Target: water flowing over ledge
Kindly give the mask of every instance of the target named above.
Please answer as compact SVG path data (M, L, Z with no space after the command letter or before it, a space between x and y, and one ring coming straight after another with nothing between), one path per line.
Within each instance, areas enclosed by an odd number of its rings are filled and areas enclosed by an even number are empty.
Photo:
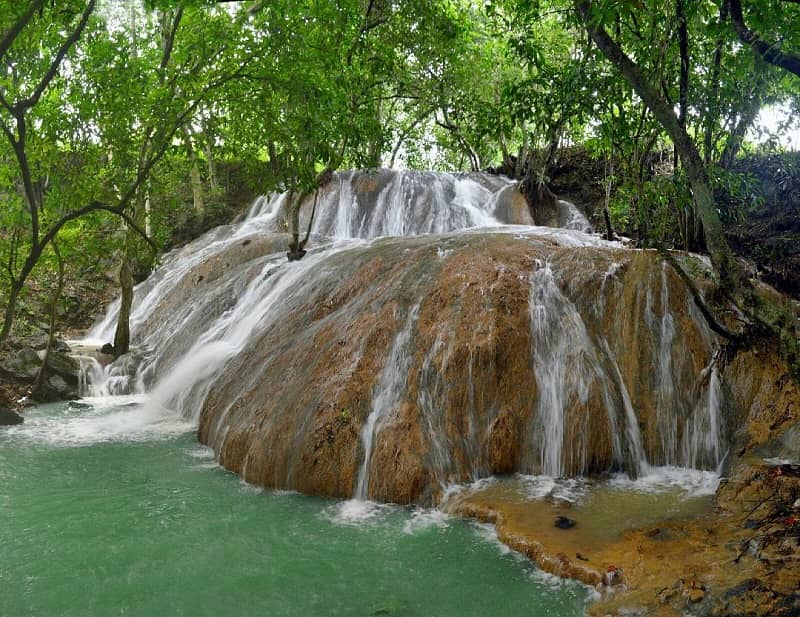
M435 503L448 485L500 473L545 474L558 477L621 470L636 478L655 464L716 469L726 452L725 399L715 361L716 340L696 310L682 282L651 252L627 250L578 229L537 227L514 184L492 176L379 171L341 173L320 193L312 251L300 263L285 262L285 195L275 195L256 201L244 222L217 229L165 257L162 267L137 288L131 325L136 352L105 368L86 360L93 394L146 393L146 417L179 416L197 424L201 440L213 447L221 464L256 484L326 495L408 503ZM116 316L114 306L88 336L94 340L110 340ZM586 229L585 217L564 201L564 224Z

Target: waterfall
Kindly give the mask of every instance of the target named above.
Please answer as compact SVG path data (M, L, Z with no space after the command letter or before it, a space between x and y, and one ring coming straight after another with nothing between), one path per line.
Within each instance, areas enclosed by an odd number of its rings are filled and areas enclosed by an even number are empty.
M593 384L600 388L608 419L614 461L636 475L648 467L636 416L624 380L606 340L593 341L581 316L574 305L563 295L555 279L552 265L546 262L538 265L532 277L529 308L532 327L533 363L538 391L532 433L534 441L533 451L538 453L538 472L555 478L565 475L564 454L565 431L569 409L576 404L586 405ZM588 438L586 426L577 431L577 437L583 444ZM586 460L582 458L572 468L582 472L586 471ZM618 397L613 397L611 385L618 389ZM578 447L579 456L585 451L585 447ZM611 374L603 367L610 363ZM620 423L624 428L620 435Z
M718 371L715 365L711 365L703 373L709 377L705 395L699 399L689 420L687 429L684 433L682 444L682 462L684 466L695 468L718 468L722 462L724 456L722 426L720 414L721 384Z
M385 236L406 236L457 231L468 228L496 226L503 224L495 215L497 200L495 196L512 184L508 179L483 177L483 184L469 175L424 172L378 170L374 172L346 172L336 175L330 186L323 188L312 230L316 235L344 238L373 238ZM307 217L307 204L303 215Z
M535 414L534 449L538 454L541 473L555 477L564 476L563 450L567 409L574 399L586 404L588 396L588 383L591 372L592 348L584 323L572 304L563 296L555 282L551 263L538 264L533 276L531 288L530 313L533 337L533 364L537 379L538 395Z
M635 477L655 465L718 466L725 453L722 377L712 359L717 342L691 304L679 305L681 281L669 277L656 253L626 249L586 232L588 222L572 204L559 203L563 228L536 227L513 182L488 175L380 171L338 173L320 190L309 253L300 262L286 262L286 195L274 194L257 199L243 220L214 230L165 256L159 268L136 288L131 319L133 352L104 367L91 358L83 359L82 393L97 396L139 393L144 418L176 417L197 428L201 440L213 446L220 463L266 485L367 499L371 494L401 502L434 499L447 483L514 471L560 476L622 470ZM87 342L108 342L113 334L118 307L115 303L89 334ZM313 195L301 206L301 227L307 226Z

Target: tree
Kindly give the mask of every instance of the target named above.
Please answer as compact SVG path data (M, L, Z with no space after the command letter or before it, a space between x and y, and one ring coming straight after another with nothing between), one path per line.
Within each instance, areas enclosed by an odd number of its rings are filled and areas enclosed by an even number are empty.
M695 144L674 109L653 83L649 81L640 68L608 33L602 23L600 14L595 13L591 0L575 0L574 6L592 40L606 57L620 72L643 101L670 137L688 178L693 198L703 224L705 242L713 263L720 274L723 284L735 294L746 286L746 277L736 261L724 235L724 231L716 207L713 192L705 165Z
M224 10L208 14L201 8L175 10L160 38L150 38L140 51L123 30L116 30L95 12L96 0L51 10L42 3L39 13L18 15L4 30L3 45L9 77L0 82L1 126L11 151L1 158L8 178L21 178L21 199L8 194L11 246L5 261L5 274L9 282L9 298L0 335L0 343L8 337L12 327L18 296L44 251L68 223L102 210L122 219L130 231L126 245L132 247L134 233L156 251L158 247L147 234L143 213L148 179L167 153L175 147L175 138L219 87L235 78L250 58L223 54L235 24ZM130 267L130 260L121 270L126 284ZM187 36L178 38L180 24L189 23L182 31ZM45 61L39 59L43 48Z

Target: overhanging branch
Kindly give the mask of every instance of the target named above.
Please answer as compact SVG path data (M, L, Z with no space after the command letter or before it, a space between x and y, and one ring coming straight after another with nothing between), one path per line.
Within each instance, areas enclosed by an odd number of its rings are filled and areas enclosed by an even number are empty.
M0 40L0 58L3 58L17 37L30 21L36 12L42 8L44 4L44 0L34 0L30 5L27 11L5 32Z
M742 42L748 45L767 62L792 73L800 78L800 55L788 54L781 51L778 43L766 43L761 37L746 26L743 15L741 0L730 0L730 15L734 30ZM800 1L800 0L786 0L790 1Z

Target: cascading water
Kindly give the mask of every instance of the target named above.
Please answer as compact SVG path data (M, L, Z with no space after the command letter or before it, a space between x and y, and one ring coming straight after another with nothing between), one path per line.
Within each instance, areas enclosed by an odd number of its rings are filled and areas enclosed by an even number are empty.
M536 442L533 450L539 453L540 472L546 475L560 477L564 475L563 449L567 408L574 398L584 405L588 398L588 383L595 360L586 329L580 316L570 302L564 298L554 280L550 263L543 263L537 268L532 278L530 309L533 337L533 361L539 392L534 419L536 425L533 432ZM582 472L585 468L585 462L581 461L577 466ZM585 440L585 436L577 435L578 439ZM582 453L583 448L578 448L577 452Z
M614 469L640 475L650 463L715 467L724 454L720 375L711 364L716 341L653 253L625 249L586 233L586 219L566 201L559 205L565 229L536 227L519 191L509 180L478 174L460 175L387 171L338 173L319 193L310 253L300 262L287 263L285 195L257 199L244 221L215 230L166 256L160 268L136 289L131 325L135 353L106 367L85 361L94 394L145 393L146 418L175 413L199 426L200 439L213 446L221 463L259 484L311 492L406 502L433 500L450 482L515 471L562 476ZM94 343L111 340L117 309L114 305L87 338ZM301 208L301 228L306 226L313 196Z
M378 379L372 404L372 409L363 427L361 438L363 446L363 461L358 474L355 495L357 499L364 500L368 498L370 463L374 440L381 427L381 421L385 415L392 412L398 404L405 387L411 354L407 348L411 335L411 330L418 316L418 305L410 310L405 324L396 337L389 352L386 363Z

